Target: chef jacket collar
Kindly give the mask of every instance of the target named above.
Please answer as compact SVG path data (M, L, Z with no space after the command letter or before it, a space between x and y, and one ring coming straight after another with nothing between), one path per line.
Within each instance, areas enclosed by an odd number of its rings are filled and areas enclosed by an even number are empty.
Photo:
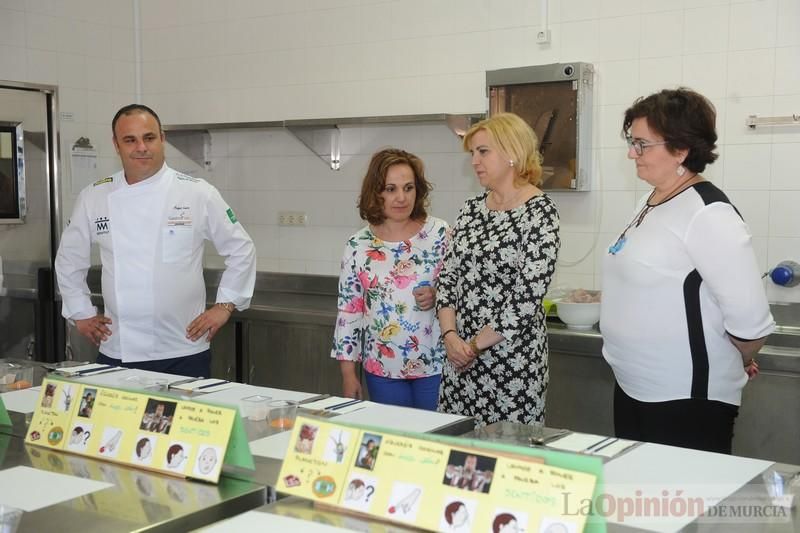
M145 188L157 185L163 178L169 168L165 161L160 170L153 175L145 179L133 184L129 184L127 181L123 170L121 183L124 188L131 190L138 188Z

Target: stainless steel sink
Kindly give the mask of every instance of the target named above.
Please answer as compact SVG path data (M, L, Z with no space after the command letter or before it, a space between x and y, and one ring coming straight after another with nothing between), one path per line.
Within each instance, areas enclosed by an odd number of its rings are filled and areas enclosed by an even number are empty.
M777 325L776 330L769 337L766 344L772 346L790 348L800 348L800 304L796 303L774 303L769 306Z

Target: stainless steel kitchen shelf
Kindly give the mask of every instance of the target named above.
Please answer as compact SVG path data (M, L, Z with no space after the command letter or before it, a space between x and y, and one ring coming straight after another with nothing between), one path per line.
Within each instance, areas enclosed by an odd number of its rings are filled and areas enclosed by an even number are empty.
M161 126L165 132L178 131L201 131L205 132L210 130L251 129L278 128L284 127L285 121L264 121L260 122L248 122L226 123L204 123L182 124L169 124Z
M486 117L484 113L467 113L465 114L426 114L356 117L350 117L265 121L218 123L169 124L163 126L164 131L198 131L275 128L292 127L329 127L351 125L398 124L414 123L437 122L455 123L459 121L469 121L473 123Z
M460 138L471 125L484 118L486 114L478 113L465 114L429 114L353 117L221 123L175 124L163 126L164 131L173 133L167 139L173 146L200 166L209 169L210 130L268 129L273 128L285 128L324 162L332 170L339 170L341 166L341 126L388 125L434 123L443 122Z

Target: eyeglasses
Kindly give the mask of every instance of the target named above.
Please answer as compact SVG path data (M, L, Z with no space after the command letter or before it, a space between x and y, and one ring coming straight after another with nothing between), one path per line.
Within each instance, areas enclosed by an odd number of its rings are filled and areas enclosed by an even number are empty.
M652 142L640 140L634 140L630 135L626 135L625 140L627 144L629 149L633 148L636 154L639 156L643 155L644 149L648 147L660 145L664 145L668 144L667 141Z

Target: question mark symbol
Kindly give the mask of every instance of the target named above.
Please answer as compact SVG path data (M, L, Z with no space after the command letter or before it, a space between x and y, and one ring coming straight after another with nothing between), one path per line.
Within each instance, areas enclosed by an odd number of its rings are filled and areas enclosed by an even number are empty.
M366 493L365 502L368 502L370 497L371 497L375 490L373 486L371 485L370 485L366 487Z
M91 432L87 431L84 432L84 437L83 444L85 445L88 441L89 438L91 434Z

